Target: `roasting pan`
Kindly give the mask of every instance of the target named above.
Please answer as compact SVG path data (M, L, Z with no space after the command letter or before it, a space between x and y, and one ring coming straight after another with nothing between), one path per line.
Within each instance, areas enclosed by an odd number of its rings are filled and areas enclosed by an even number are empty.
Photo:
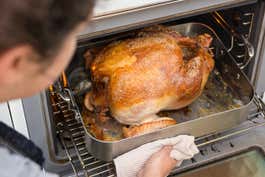
M168 26L171 28L186 36L193 36L206 33L210 34L214 38L211 47L214 54L215 64L214 70L210 76L202 95L193 103L186 108L181 110L160 112L159 115L175 118L178 124L162 129L146 134L130 138L123 139L118 141L103 141L98 139L91 135L89 131L85 127L83 119L81 119L83 125L86 133L85 139L86 145L93 156L101 160L110 161L116 157L143 144L156 140L176 136L182 134L192 135L198 137L226 130L231 128L246 120L250 106L253 100L254 94L252 86L245 75L238 66L234 59L225 47L220 39L216 34L209 26L199 23L188 23L184 24ZM113 40L117 39L114 35ZM93 44L89 44L90 47L94 45ZM100 45L104 45L103 41Z

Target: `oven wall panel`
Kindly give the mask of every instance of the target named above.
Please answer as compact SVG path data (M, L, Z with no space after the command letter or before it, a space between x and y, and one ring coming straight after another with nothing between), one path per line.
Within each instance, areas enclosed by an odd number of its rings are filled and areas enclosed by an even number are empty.
M8 108L8 103L6 102L1 104L0 105L0 121L4 122L6 124L11 127L13 127L13 124L12 119L10 113L9 106Z
M257 76L257 85L256 83L257 92L261 95L265 95L265 46L264 42L265 38L263 41L262 51L260 56L261 62L260 60ZM264 28L263 30L265 30Z
M12 119L13 121L13 125L15 129L26 137L29 138L29 136L27 124L25 117L24 110L21 99L17 99L8 102Z
M263 96L265 102L265 99L265 59L265 12L262 12L262 14L259 14L262 16L260 34L260 40L259 40L256 52L257 54L255 59L255 63L253 69L251 81L252 81L258 94Z
M15 99L17 100L13 100L0 104L0 121L2 121L6 124L13 128L17 131L24 135L25 137L29 138L28 130L26 121L24 113L24 110L21 99Z

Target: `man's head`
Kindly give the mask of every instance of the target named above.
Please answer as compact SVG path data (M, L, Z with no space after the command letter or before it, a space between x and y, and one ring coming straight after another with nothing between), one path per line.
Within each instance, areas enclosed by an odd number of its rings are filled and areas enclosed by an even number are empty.
M1 14L0 23L0 102L13 98L29 96L43 89L53 82L64 69L69 62L75 49L76 35L86 24L90 16L94 4L93 0L5 0L0 0L0 10Z

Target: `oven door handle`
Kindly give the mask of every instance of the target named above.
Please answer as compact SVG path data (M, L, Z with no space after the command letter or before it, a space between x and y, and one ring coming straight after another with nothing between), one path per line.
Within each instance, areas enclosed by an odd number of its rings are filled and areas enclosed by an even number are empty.
M249 127L240 129L235 131L231 133L226 134L222 136L209 140L205 142L204 142L197 144L196 142L197 147L200 148L204 146L208 145L221 141L225 139L231 138L231 137L245 133L251 130L255 129L259 127L265 127L265 122L261 122L263 123L260 123L250 126Z

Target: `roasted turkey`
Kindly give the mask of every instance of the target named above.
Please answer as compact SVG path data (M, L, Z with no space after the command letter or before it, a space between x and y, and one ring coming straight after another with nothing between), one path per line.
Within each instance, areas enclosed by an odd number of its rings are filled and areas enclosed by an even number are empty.
M92 83L93 87L92 92L88 93L85 99L85 104L88 109L93 110L94 108L104 110L108 110L112 116L121 123L130 126L124 129L124 136L128 137L137 135L170 125L175 124L175 120L170 118L161 118L156 115L160 110L173 110L182 108L192 103L202 92L207 81L208 77L214 66L214 62L213 57L209 49L212 39L211 35L205 34L193 37L186 37L168 28L160 26L147 28L138 33L136 37L111 43L101 50L97 54L90 66Z

